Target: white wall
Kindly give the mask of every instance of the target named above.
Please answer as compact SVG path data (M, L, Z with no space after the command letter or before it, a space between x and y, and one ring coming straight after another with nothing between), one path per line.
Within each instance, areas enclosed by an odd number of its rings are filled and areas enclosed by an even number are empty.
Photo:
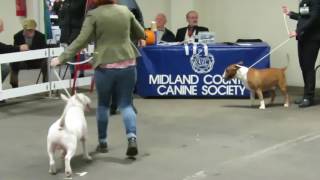
M273 47L277 46L280 43L288 38L283 24L283 20L281 10L281 5L287 2L279 0L243 0L239 1L229 0L204 0L203 5L199 10L206 14L206 23L212 31L216 32L217 40L221 42L228 41L233 42L239 38L260 38L269 43ZM288 72L288 83L291 85L298 85L301 79L297 78L296 73L298 69L297 64L296 54L294 49L295 41L293 40L280 50L274 53L271 57L271 66L276 67L281 67L286 65L286 53L289 53L291 58L291 63ZM295 76L291 76L291 72L295 72Z
M169 17L171 16L170 7L170 1L172 0L136 0L140 7L143 14L145 25L145 27L150 27L151 21L153 21L155 17L158 13L163 13L167 15L167 17ZM169 27L171 25L169 21L168 23Z
M187 12L193 9L194 9L195 1L196 0L183 0L183 2L180 0L171 0L171 17L168 18L168 21L171 22L171 27L169 27L175 34L177 30L177 29L183 27L185 27L187 24L185 16Z
M20 24L21 18L16 16L15 3L15 1L11 0L1 0L0 11L0 17L3 19L4 23L4 31L0 34L1 42L12 44L13 42L13 36L17 31L21 29L21 22Z
M205 24L216 33L218 41L222 42L226 41L230 41L232 42L239 38L260 38L267 42L273 48L275 47L288 38L283 19L281 8L282 5L288 5L292 10L296 11L298 6L298 1L284 0L243 0L239 1L231 0L202 0L199 10L205 14ZM289 85L294 86L303 86L303 81L298 62L296 43L295 39L292 39L284 46L273 54L271 56L271 67L282 67L287 64L286 55L288 54L290 58L290 63L287 72L287 80ZM289 30L295 30L296 22L292 20L289 20ZM316 87L320 87L319 80L320 82L320 75L318 72L317 77L318 81Z
M9 44L13 44L13 35L22 29L22 27L21 23L25 17L20 17L16 16L16 10L15 1L13 0L1 0L0 5L0 17L3 19L4 23L4 30L5 31L0 34L0 38L1 42L7 43ZM43 13L41 7L40 7L42 0L27 0L27 18L33 18L37 21L38 25L38 30L40 26L41 28L41 24L42 22L40 20Z

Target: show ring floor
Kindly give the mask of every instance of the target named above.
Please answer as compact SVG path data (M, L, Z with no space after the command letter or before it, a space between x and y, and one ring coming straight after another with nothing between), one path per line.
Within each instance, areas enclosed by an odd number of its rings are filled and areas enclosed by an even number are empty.
M76 156L71 163L74 172L73 179L84 180L98 180L102 179L117 180L275 180L318 180L320 176L319 166L320 162L320 105L317 99L317 105L306 109L301 109L292 103L288 109L282 106L283 97L277 96L275 105L264 110L258 110L258 100L255 107L250 107L249 99L147 99L135 98L134 102L139 112L137 116L139 154L136 161L126 159L125 153L127 145L121 115L115 115L110 118L108 143L110 148L109 153L99 154L94 152L97 144L97 135L95 115L96 101L95 93L91 94L87 93L93 100L93 111L87 114L89 132L88 147L94 159L91 163L87 163L82 159L80 145ZM62 161L56 156L58 172L56 176L48 174L49 163L46 151L46 137L49 126L61 115L64 105L62 100L45 98L41 95L36 95L8 100L7 104L0 106L0 180L57 180L64 179L64 171ZM296 90L290 90L291 102L295 99L298 94ZM78 173L83 173L81 177Z

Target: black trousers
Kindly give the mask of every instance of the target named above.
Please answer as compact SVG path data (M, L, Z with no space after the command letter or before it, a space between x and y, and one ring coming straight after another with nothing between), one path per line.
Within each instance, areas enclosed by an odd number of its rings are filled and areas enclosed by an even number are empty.
M299 62L303 77L304 83L304 98L311 99L313 99L315 94L315 88L316 78L315 65L317 58L320 46L320 41L318 40L311 40L309 41L298 41L298 50Z
M46 82L48 81L47 72L47 60L45 59L38 59L40 60L35 60L10 63L11 72L10 83L14 89L15 88L18 87L18 74L21 69L41 69L42 77L43 77L42 82Z

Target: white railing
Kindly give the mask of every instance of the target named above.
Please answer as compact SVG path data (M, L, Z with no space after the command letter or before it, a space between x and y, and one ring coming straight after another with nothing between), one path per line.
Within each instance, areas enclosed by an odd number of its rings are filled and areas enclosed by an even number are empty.
M2 82L0 81L0 100L2 100L29 95L46 92L51 92L52 90L56 90L64 88L72 88L73 79L68 79L61 81L53 81L53 73L51 73L51 69L48 61L48 82L42 82L42 83L25 86L11 89L3 89ZM50 61L54 57L58 56L63 52L63 48L49 48L47 49L33 50L29 51L12 53L4 54L0 54L0 73L1 71L1 64L8 63L33 60L38 59L45 58L45 60ZM90 85L91 81L91 77L85 77L83 78L78 78L76 86L83 86ZM1 72L0 74L0 80L1 80Z

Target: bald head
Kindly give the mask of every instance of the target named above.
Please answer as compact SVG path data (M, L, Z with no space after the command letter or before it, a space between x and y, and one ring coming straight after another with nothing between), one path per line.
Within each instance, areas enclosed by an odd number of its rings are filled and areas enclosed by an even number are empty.
M167 21L166 17L164 13L161 13L157 14L157 15L155 19L157 25L157 29L162 30L166 29L165 28L165 25Z
M0 18L0 32L2 32L4 28L3 20Z

